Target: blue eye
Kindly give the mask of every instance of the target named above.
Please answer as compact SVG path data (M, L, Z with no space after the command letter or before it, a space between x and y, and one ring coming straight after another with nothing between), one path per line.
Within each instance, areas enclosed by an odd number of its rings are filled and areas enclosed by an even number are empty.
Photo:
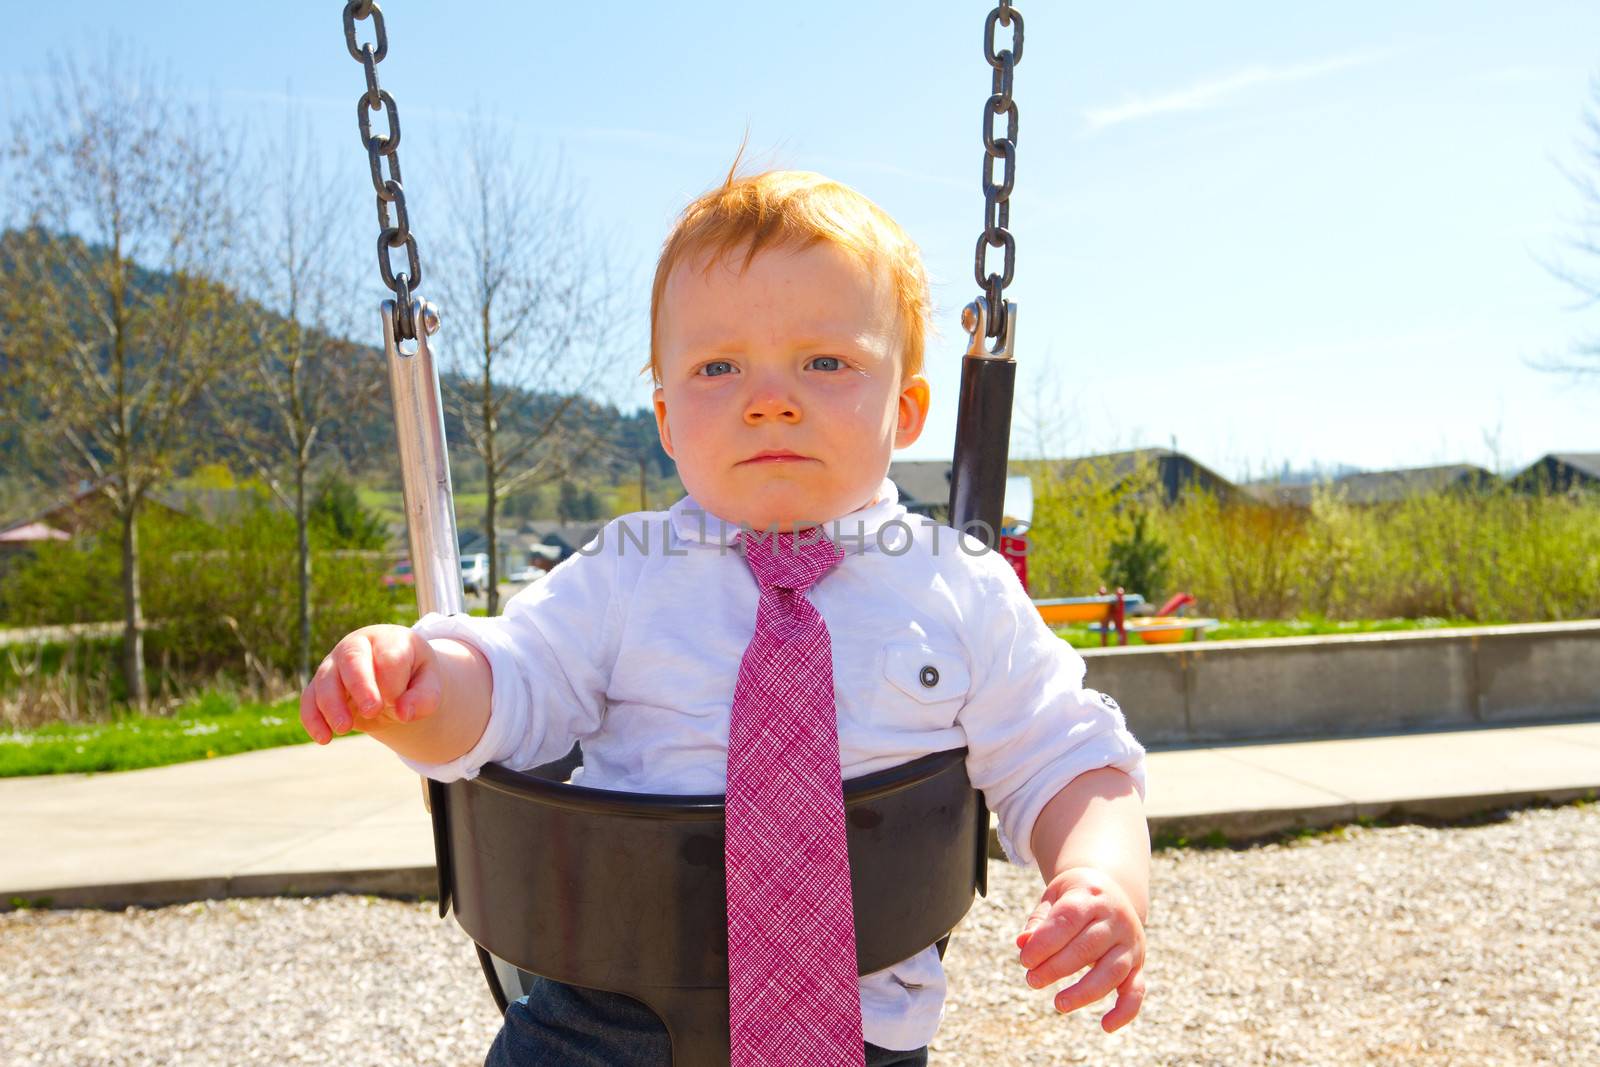
M831 364L827 366L819 366L818 369L830 371L835 371L843 368L843 364L839 357L827 356L813 357L812 364Z
M706 376L710 377L715 376L721 376L732 371L732 364L728 361L714 361L701 368L701 372Z

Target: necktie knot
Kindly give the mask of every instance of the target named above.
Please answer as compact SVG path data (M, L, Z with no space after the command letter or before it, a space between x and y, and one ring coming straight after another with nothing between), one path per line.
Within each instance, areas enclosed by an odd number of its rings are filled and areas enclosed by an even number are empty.
M811 527L792 533L765 533L741 532L740 537L746 559L761 589L775 588L804 593L844 557L844 550L822 535L820 527Z

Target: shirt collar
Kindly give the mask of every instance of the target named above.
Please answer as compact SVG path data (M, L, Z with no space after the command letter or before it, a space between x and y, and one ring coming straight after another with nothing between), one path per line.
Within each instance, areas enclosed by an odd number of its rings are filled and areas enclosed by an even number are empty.
M893 482L885 476L878 488L876 502L841 517L821 523L822 533L839 545L848 553L884 549L892 552L903 551L901 546L910 535L911 522L916 521L899 502L898 492ZM716 546L727 546L735 543L742 529L739 525L722 519L705 510L692 497L686 495L670 507L668 514L673 533L680 541Z

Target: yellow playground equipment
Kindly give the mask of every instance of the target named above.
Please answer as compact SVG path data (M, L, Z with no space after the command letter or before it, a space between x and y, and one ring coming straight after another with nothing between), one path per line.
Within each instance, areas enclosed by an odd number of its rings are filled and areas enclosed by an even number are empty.
M1091 631L1100 633L1102 646L1107 644L1111 634L1116 633L1118 645L1127 645L1130 632L1144 643L1176 643L1187 639L1202 640L1207 632L1219 625L1218 620L1210 618L1188 618L1179 616L1182 608L1195 602L1191 594L1179 593L1168 600L1155 615L1128 617L1128 610L1144 604L1144 596L1119 589L1110 594L1102 587L1098 595L1084 597L1036 599L1032 602L1046 623L1052 626L1087 622Z

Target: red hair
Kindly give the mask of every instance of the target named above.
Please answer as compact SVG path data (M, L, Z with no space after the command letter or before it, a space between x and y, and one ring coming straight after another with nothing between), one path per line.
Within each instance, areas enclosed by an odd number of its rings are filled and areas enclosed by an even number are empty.
M752 176L735 177L738 159L721 186L697 198L683 210L663 245L652 286L650 360L647 368L658 386L661 380L657 335L662 301L670 273L677 264L704 260L706 270L744 248L742 271L764 248L803 248L824 241L842 249L870 271L887 273L894 294L903 343L901 366L903 378L922 371L930 300L926 274L918 247L889 215L859 192L819 174L799 171L770 171Z

